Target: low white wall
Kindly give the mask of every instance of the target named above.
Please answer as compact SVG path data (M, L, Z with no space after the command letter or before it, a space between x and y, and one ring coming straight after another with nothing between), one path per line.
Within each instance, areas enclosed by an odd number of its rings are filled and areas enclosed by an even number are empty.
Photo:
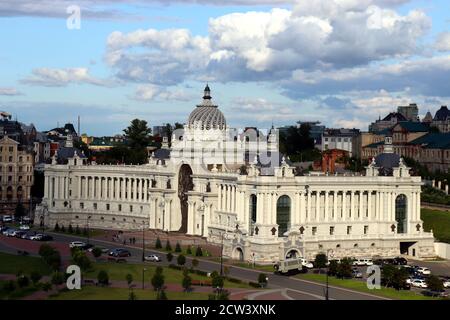
M434 245L436 254L440 257L446 259L450 259L450 244L446 243L439 242L435 242Z

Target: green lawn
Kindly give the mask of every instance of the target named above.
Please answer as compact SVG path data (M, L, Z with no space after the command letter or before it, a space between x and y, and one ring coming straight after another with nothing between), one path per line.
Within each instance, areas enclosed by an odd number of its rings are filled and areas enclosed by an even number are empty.
M157 265L153 264L132 264L108 262L101 262L97 263L94 263L94 267L92 271L86 273L85 276L89 278L96 278L99 271L102 270L106 270L111 280L120 280L125 281L126 276L128 273L132 275L135 283L141 283L143 268L147 268L144 274L144 282L149 283L156 269ZM182 271L163 266L164 271L165 281L167 283L174 283L181 284L183 277ZM225 280L224 288L250 288L246 283L233 283ZM190 277L194 280L204 280L209 279L208 277L190 273Z
M3 253L0 253L0 273L7 274L17 274L18 271L21 271L28 275L33 271L37 271L43 275L48 275L52 272L50 268L42 259L38 257L22 256Z
M435 210L421 208L421 218L424 222L424 230L427 231L433 230L434 235L438 240L443 242L450 243L450 212Z
M336 286L351 289L357 291L363 292L388 298L392 299L401 300L436 300L437 298L426 297L411 290L404 290L398 291L392 288L381 287L381 289L372 289L372 290L367 287L366 282L352 279L338 279L334 277L329 277L329 285ZM305 274L299 274L294 277L301 279L314 281L322 283L326 283L326 276L322 274L314 274L309 273Z
M7 281L0 280L0 300L6 300L10 299L12 300L19 299L23 297L27 296L40 289L32 285L28 287L24 288L16 288L16 290L9 294L4 291L3 288L4 285Z
M51 300L128 300L129 290L125 288L112 288L104 287L86 286L79 290L73 290L61 292L58 294L49 298ZM179 292L165 292L169 300L208 300L208 293L194 292L189 293ZM156 292L149 289L146 290L138 289L133 290L136 295L138 300L156 300Z

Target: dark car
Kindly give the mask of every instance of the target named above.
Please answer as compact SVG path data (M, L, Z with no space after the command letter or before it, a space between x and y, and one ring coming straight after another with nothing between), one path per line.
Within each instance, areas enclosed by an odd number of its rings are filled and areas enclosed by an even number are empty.
M86 244L81 247L79 248L83 250L88 250L94 247L94 245L90 244Z
M15 237L19 238L23 238L21 237L23 236L28 232L24 231L19 231L21 230L17 231L16 230Z
M125 249L119 248L118 249L114 249L109 252L109 256L118 257L129 257L131 256L131 252Z
M426 290L422 292L424 296L435 297L446 298L448 297L448 293L444 290L438 291L428 290Z
M34 231L29 232L25 233L22 237L22 239L31 240L32 237L36 235L36 232Z
M31 240L42 241L52 241L53 239L53 237L49 235L45 234L39 234L32 238L34 239Z
M394 264L399 265L407 265L407 260L405 258L401 257L398 257L394 258Z

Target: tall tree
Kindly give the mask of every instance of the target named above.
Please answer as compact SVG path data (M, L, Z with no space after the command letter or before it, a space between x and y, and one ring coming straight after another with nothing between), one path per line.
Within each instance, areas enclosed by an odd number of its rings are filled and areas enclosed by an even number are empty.
M147 121L138 119L131 120L130 126L123 130L129 142L129 146L133 149L143 149L149 144L150 140L151 129L147 126Z

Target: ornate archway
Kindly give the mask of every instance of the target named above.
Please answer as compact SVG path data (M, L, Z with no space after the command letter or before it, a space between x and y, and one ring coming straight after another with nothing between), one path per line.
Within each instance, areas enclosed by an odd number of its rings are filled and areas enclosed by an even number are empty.
M397 233L406 233L407 231L407 200L406 196L403 194L401 194L396 197L395 202L395 219L397 223Z
M181 226L178 232L187 233L188 213L188 202L187 204L188 196L188 192L193 190L192 171L191 167L187 164L183 164L180 168L178 182L178 196L180 200L181 216Z
M285 195L283 195L278 199L277 204L276 222L278 225L278 237L283 237L285 232L289 229L290 225L290 219L291 201L289 196Z
M244 254L242 248L238 247L237 247L233 250L232 257L235 260L243 261L244 259Z

